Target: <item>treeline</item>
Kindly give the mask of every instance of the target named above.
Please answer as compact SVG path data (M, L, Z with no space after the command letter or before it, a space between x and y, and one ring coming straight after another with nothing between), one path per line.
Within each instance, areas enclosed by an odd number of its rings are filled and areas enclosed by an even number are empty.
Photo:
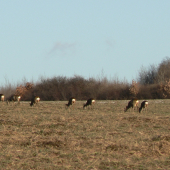
M158 66L151 65L147 68L141 67L137 79L129 83L125 80L120 82L117 78L114 80L108 80L107 77L103 76L100 78L90 78L86 79L81 76L74 76L70 78L63 76L59 76L51 78L41 78L37 83L31 82L24 82L16 86L12 86L9 82L5 87L0 87L0 91L8 98L12 94L22 95L22 100L30 100L33 95L39 96L42 100L46 101L67 100L71 97L75 97L78 100L85 100L88 98L92 97L98 100L116 100L129 99L133 97L137 97L139 99L155 99L170 98L170 58L166 57L162 61Z

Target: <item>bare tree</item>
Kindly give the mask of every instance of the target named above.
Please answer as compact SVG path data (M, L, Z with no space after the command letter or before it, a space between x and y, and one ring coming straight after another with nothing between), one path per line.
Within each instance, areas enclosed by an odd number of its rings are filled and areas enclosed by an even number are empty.
M156 65L151 65L147 68L146 69L143 65L141 68L139 72L138 82L143 85L150 84L154 84L156 82L157 76L157 70L158 70Z
M170 58L169 57L165 57L159 65L157 73L157 83L164 83L170 79Z

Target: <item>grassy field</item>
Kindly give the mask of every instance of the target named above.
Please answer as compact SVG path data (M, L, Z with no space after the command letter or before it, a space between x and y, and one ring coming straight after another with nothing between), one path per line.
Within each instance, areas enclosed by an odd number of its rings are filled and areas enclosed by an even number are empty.
M0 103L0 168L5 170L10 169L37 169L41 170L50 169L78 169L87 170L94 169L98 170L115 169L170 169L170 100L149 100L149 104L148 111L140 113L131 111L124 113L124 109L128 101L97 101L93 109L88 108L83 110L83 105L84 101L77 101L74 110L70 109L65 109L66 102L46 102L41 101L38 106L30 107L28 102L23 102L19 105L8 105Z

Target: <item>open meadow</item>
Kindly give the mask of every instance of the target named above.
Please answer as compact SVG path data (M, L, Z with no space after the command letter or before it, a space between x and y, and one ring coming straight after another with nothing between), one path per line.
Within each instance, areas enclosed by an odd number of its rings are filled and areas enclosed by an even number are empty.
M83 110L83 103L86 101L76 101L74 110L65 108L66 101L55 101L51 102L41 101L38 106L30 107L29 102L21 102L20 105L9 105L0 103L0 168L5 170L10 169L39 169L43 170L48 169L78 169L87 170L94 169L98 170L115 169L170 169L170 100L149 100L148 111L140 113L135 111L129 110L124 113L124 109L128 102L127 100L111 100L109 101L96 101L94 108L87 108Z

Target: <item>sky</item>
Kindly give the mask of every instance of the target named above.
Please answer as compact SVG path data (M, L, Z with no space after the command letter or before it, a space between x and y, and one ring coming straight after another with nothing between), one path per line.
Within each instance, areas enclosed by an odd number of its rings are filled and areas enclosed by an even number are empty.
M137 77L142 66L147 67L153 64L158 65L165 57L170 56L170 0L76 0L4 0L0 0L0 59L1 63L0 80L0 87L8 82L13 83L22 82L22 80L37 82L42 77L47 78L51 78L59 76L73 77L74 75L78 75L88 79L89 77L97 78L103 75L110 79L117 77L120 81L125 79L130 82Z

